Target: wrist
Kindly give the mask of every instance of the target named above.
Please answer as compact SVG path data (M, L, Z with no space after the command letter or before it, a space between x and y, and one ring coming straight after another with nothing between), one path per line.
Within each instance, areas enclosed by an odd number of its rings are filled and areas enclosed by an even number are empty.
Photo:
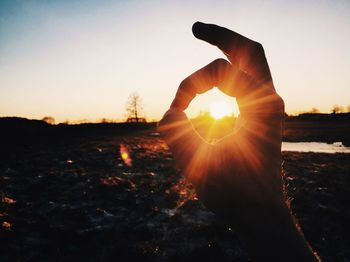
M251 225L246 225L241 229L236 230L249 245L258 261L282 261L286 262L293 261L318 262L320 261L314 253L306 240L297 223L286 204L282 204L265 210L261 210L259 215L254 218L245 220Z

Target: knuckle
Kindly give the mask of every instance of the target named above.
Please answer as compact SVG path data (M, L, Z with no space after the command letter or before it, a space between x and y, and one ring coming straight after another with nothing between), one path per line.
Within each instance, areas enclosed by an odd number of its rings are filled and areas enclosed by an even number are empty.
M188 77L181 81L181 82L178 89L178 93L181 93L181 95L190 96L194 96L196 94L196 90L194 84L193 85L191 77Z
M225 67L230 64L229 63L227 60L226 60L222 58L219 58L215 60L214 59L213 64L219 67Z
M191 76L189 76L182 80L179 86L179 88L188 88L191 82Z
M253 44L253 48L256 52L263 53L264 53L264 48L262 44L258 42L254 42Z
M284 111L285 109L285 105L284 101L281 96L280 97L277 93L276 95L276 99L275 97L276 104L278 107L280 109Z

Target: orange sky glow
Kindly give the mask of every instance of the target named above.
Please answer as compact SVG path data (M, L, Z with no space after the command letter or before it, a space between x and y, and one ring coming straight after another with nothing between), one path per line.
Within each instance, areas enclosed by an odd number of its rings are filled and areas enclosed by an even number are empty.
M160 119L169 106L182 79L217 58L225 58L218 49L194 38L191 32L191 26L197 20L227 27L263 44L277 91L284 99L288 114L317 108L322 112L329 112L333 105L337 104L347 107L350 103L350 1L344 1L265 1L86 1L1 1L0 9L0 116L15 116L39 119L51 115L58 122L86 119L92 121L104 118L125 121L125 108L129 94L136 92L142 97L145 115L149 121ZM196 98L186 111L191 118L201 111L210 109L211 104L220 101L234 104L233 113L239 114L234 100L215 89Z

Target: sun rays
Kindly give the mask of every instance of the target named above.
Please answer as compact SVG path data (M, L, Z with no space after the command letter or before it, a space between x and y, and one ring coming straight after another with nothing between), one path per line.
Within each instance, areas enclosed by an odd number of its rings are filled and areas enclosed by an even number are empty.
M226 116L229 116L233 114L234 112L233 106L232 105L222 101L215 101L211 103L209 109L211 116L215 118L216 119L220 119Z

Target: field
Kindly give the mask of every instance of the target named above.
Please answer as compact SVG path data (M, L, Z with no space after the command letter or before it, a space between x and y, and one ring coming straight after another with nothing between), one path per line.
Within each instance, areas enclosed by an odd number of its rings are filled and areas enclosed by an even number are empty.
M228 228L212 213L205 208L197 198L192 186L180 176L167 146L155 131L154 125L142 130L115 134L110 130L99 135L74 136L60 135L58 139L30 140L14 143L8 140L1 149L0 176L0 261L206 261L249 261L249 256L243 243L237 238L234 228ZM350 211L348 207L350 200L350 154L326 154L285 152L283 165L288 194L292 199L292 208L297 217L308 240L325 261L350 261ZM128 151L132 163L123 161L120 149Z

